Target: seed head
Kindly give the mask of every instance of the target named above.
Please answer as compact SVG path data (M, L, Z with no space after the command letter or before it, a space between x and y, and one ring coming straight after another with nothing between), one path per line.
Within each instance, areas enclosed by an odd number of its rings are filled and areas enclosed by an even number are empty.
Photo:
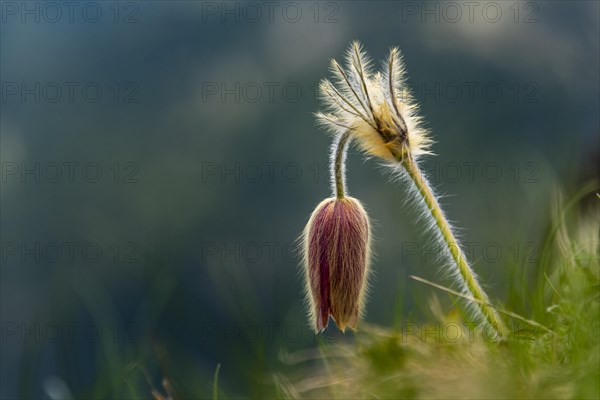
M356 330L359 318L363 309L370 253L370 227L368 215L359 201L351 197L329 198L321 202L313 212L304 231L304 256L306 288L310 319L316 331L320 332L328 326L329 315L333 317L339 329L345 331L346 327Z
M405 84L405 72L400 53L397 48L392 48L388 58L383 64L382 72L372 73L371 68L372 63L358 42L353 42L347 53L345 70L337 61L332 60L331 67L334 77L334 83L325 79L320 83L320 93L330 111L316 114L318 121L335 135L350 130L363 151L370 155L393 161L403 160L409 154L413 156L430 153L429 148L432 143L425 130L421 126L421 119L418 115L418 108Z

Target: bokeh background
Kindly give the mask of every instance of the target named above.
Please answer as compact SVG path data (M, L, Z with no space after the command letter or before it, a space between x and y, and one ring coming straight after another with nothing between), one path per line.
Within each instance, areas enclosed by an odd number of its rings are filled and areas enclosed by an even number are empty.
M541 245L541 233L548 222L550 204L557 187L569 194L585 181L598 177L599 135L599 5L596 1L472 2L368 1L296 2L208 2L184 1L44 3L2 1L0 30L1 118L1 398L147 398L164 377L182 398L211 396L216 365L220 364L219 391L229 397L274 397L272 372L292 370L285 356L313 348L321 341L353 341L331 329L318 338L310 331L305 315L296 240L314 206L330 194L327 162L330 138L316 127L312 113L320 108L315 87L328 74L329 59L342 57L351 40L359 39L376 61L385 57L391 46L399 46L404 54L410 85L436 142L434 156L422 161L432 183L444 197L445 210L460 229L466 250L494 299L508 301L507 284L516 276L525 279ZM375 259L366 322L389 327L428 319L426 302L434 290L408 278L412 274L445 283L437 268L436 251L424 238L413 209L405 206L406 192L376 163L351 150L348 162L349 189L367 206L375 226Z

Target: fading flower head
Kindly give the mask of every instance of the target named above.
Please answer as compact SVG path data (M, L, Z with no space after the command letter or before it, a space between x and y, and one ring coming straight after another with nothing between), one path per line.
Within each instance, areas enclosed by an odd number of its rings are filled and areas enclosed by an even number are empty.
M313 212L304 231L304 257L306 288L310 318L315 329L318 333L328 326L329 315L333 317L338 327L344 332L347 326L356 331L359 318L363 309L370 253L370 227L368 215L359 201L351 197L329 198L321 202Z
M399 50L392 47L388 58L383 64L382 72L372 73L372 63L358 42L353 42L347 53L345 70L337 61L332 60L331 67L335 81L323 80L320 85L320 93L329 110L324 113L317 113L317 120L335 135L350 130L363 151L370 155L382 158L389 161L400 161L409 155L416 156L430 153L429 148L432 142L421 125L421 119L418 115L418 108L405 85L405 72Z

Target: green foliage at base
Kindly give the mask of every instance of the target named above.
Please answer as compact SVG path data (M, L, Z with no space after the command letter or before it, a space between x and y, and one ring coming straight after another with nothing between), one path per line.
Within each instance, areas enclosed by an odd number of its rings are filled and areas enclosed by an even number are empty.
M545 244L534 272L535 282L523 285L523 274L517 274L507 302L524 318L506 318L512 333L502 342L487 341L485 336L457 312L444 312L434 294L429 306L437 321L424 324L406 322L396 329L362 325L353 343L322 345L320 354L296 367L306 372L295 379L277 378L282 398L331 398L335 399L382 398L545 398L600 398L600 307L599 200L594 193L590 200L589 188L564 204L560 201L552 224L547 230Z

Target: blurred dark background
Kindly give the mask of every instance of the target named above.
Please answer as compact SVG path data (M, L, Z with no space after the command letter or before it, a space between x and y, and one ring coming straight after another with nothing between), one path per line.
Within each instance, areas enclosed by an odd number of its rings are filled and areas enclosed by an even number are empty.
M20 2L2 1L0 30L1 118L1 398L144 398L166 378L184 396L210 396L215 368L220 363L219 389L230 396L273 396L272 373L286 368L285 354L313 347L320 340L353 340L330 329L318 340L310 330L305 315L296 241L315 205L330 194L327 162L330 138L316 127L312 113L320 107L314 88L328 74L329 59L341 59L351 40L359 39L376 61L385 57L391 45L400 47L404 55L410 83L434 138L436 156L426 158L423 165L457 227L474 266L494 298L505 302L510 275L534 264L555 190L573 191L584 181L598 176L599 120L599 5L596 1L474 2L395 2L391 1L275 2ZM349 191L364 202L375 224L375 262L366 322L391 327L428 318L426 301L435 290L407 278L411 273L447 284L437 270L435 247L426 243L402 185L392 183L377 163L351 151L348 163Z

